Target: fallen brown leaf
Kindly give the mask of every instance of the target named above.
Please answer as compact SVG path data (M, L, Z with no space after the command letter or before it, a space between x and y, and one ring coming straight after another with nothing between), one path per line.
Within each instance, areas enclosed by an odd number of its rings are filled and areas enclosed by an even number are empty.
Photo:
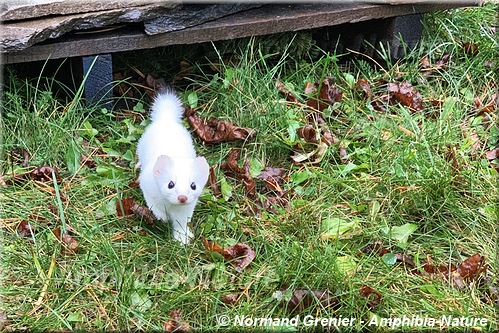
M223 248L218 244L205 238L204 243L205 248L209 251L216 252L222 255L224 259L231 262L231 264L235 266L236 271L240 272L246 268L255 258L256 254L248 245L242 243L238 243L234 245L229 247Z
M242 295L243 294L234 293L230 293L222 296L221 301L225 304L232 305L236 305L241 297Z
M340 144L339 149L339 154L340 160L342 164L346 164L350 163L350 159L349 159L347 151L345 146L343 145L345 144Z
M477 55L479 50L478 45L478 44L471 42L466 42L461 44L466 55L467 54L469 56L475 56Z
M192 332L192 331L188 323L184 320L181 317L182 310L181 309L177 309L177 310L170 311L169 315L171 319L163 323L163 330L168 333L174 332L183 333L188 332Z
M213 192L214 196L217 198L221 198L222 195L217 183L216 177L213 166L211 166L209 172L208 182L209 186Z
M234 265L236 270L240 272L246 268L255 258L256 254L248 245L242 243L238 243L234 245L223 249L223 255L226 260L230 260L232 265Z
M23 237L32 237L34 234L34 229L31 224L29 224L26 220L22 220L18 225L17 228L17 232Z
M382 294L371 287L366 285L363 285L359 291L360 295L368 300L367 303L368 307L372 310L374 308L379 305L383 297Z
M317 92L317 88L313 83L309 82L307 82L304 90L304 94L309 95L315 94Z
M69 255L74 254L79 252L79 242L70 235L66 233L67 234L61 234L60 226L55 229L52 232L58 241L62 244L61 253L63 255Z
M376 97L372 99L371 104L372 107L376 110L382 112L386 112L387 110L387 106L390 100L390 95L388 94L383 94L381 95Z
M256 135L256 131L250 128L245 128L239 127L233 123L223 120L214 119L204 120L197 115L194 109L186 109L185 114L191 127L202 140L204 143L213 144L223 142L229 142L239 140L247 141L251 139Z
M421 71L424 76L429 76L433 74L437 71L440 70L445 70L447 69L450 58L450 54L448 53L444 53L441 58L437 61L433 67L430 63L430 60L428 56L423 57L420 61L420 67Z
M52 181L52 173L54 173L55 177L58 182L62 180L60 178L56 169L48 166L42 166L34 169L30 174L32 179L36 181Z
M81 154L81 163L90 169L96 168L97 164L96 163L93 159L89 157L84 154Z
M266 196L264 200L259 202L259 203L264 209L270 213L275 214L279 213L278 212L275 207L288 207L289 205L289 199L288 199L286 194L289 192L286 191L274 196L270 195Z
M191 65L188 61L184 60L182 60L179 65L180 69L178 73L175 74L172 80L172 83L177 83L175 82L181 81L191 76Z
M462 129L462 134L470 143L470 155L474 156L480 153L482 148L482 143L481 145L480 139L475 129L469 126L469 120L464 120L460 125L461 131Z
M301 313L312 306L319 305L324 308L330 310L339 303L338 299L327 290L309 289L294 289L291 299L285 304L286 309L292 313Z
M493 149L486 152L485 155L487 159L487 160L492 161L499 158L499 147L497 147Z
M297 165L308 160L310 164L316 164L321 162L326 152L329 145L325 142L320 142L313 151L306 151L302 149L302 151L295 151L293 155L291 157L295 163ZM311 157L315 157L312 160Z
M446 70L448 66L448 64L450 60L450 53L446 52L445 52L440 59L436 62L435 67L437 69L441 69Z
M479 116L485 116L488 114L492 114L496 112L498 107L497 102L498 95L497 93L493 93L490 97L487 103L483 103L482 99L481 99L477 96L474 97L475 110L473 111Z
M10 155L12 162L15 163L21 162L22 167L28 167L29 163L29 161L31 157L29 153L26 149L22 148L15 148L11 150Z
M131 210L132 206L134 203L135 198L132 196L133 197L124 198L116 202L116 208L117 214L119 217L131 215L133 214L133 211Z
M249 166L249 160L245 159L243 167L238 167L238 161L241 151L237 149L230 149L227 159L221 166L221 170L229 176L242 180L248 197L254 198L256 194L256 187L255 182L250 173Z
M430 69L431 67L430 60L428 56L424 56L424 57L420 59L419 63L419 67L424 70Z
M389 251L388 249L383 247L382 242L383 241L375 241L377 242L370 243L365 246L361 248L360 253L366 254L369 255L375 255L382 256L387 253L390 253L390 249Z
M329 77L325 77L319 88L319 83L314 85L320 89L318 95L311 98L306 102L308 106L313 109L321 112L330 106L337 102L341 101L343 93L338 87L334 85L334 78Z
M288 87L281 82L282 81L277 80L276 83L276 89L286 97L286 101L290 102L297 103L299 102L298 98L292 93Z
M451 278L452 284L456 289L462 289L466 286L466 282L472 281L477 279L482 273L486 271L487 267L485 263L486 258L478 253L463 261L451 274Z
M409 107L413 111L422 111L423 107L422 103L423 97L408 81L404 81L400 83L388 83L388 90L391 97L392 97L403 105Z
M287 178L286 171L280 168L266 167L261 172L257 177L265 182L265 188L270 191L276 192L282 195L283 191L281 186L285 178Z
M130 209L134 214L144 219L147 223L152 224L154 224L157 219L156 218L151 210L144 206L136 204L138 203L133 203Z
M354 90L363 92L362 93L364 98L370 98L374 95L373 94L371 86L366 78L362 78L357 81L355 85Z
M318 133L313 126L309 125L306 125L306 126L298 128L296 131L299 137L303 138L306 142L313 143L317 143L319 142Z
M120 96L128 98L133 98L134 96L133 89L131 89L131 85L127 82L125 82L127 76L125 72L126 71L119 71L113 73L113 81L115 82L119 82L118 84L114 85L113 90L114 97L115 96Z

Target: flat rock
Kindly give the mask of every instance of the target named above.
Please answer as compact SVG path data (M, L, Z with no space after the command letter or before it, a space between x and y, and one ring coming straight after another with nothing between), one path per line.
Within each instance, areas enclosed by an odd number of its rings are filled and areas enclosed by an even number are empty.
M0 43L0 48L2 53L22 50L34 44L42 42L48 39L59 37L67 33L72 31L101 28L110 26L121 23L139 22L156 18L160 16L166 15L180 4L170 1L168 2L154 2L148 5L85 13L59 16L48 16L44 18L21 21L10 22L2 26L2 39Z
M68 0L7 0L0 5L0 21L23 20L54 15L68 15L73 14L94 12L124 8L128 8L147 5L160 2L157 0L141 0L119 1L114 0L100 1L90 0L92 1ZM172 2L176 1L163 1L163 3Z
M262 6L257 4L231 3L223 3L214 5L204 4L186 4L181 8L176 9L171 12L170 15L159 17L148 21L144 23L145 33L149 35L153 35L163 33L179 30L199 25L206 22L215 20L235 13Z

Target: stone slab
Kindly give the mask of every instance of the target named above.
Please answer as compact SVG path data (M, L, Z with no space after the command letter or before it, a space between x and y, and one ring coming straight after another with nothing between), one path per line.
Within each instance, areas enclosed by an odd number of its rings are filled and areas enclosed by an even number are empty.
M230 3L222 3L220 4L208 4L204 5L196 4L186 4L181 8L175 9L167 15L163 16L144 22L145 34L152 35L169 32L195 26L236 13L254 8L260 7L262 4Z
M67 15L102 11L125 8L138 7L161 2L158 0L138 0L122 1L112 0L100 1L92 0L88 1L72 0L7 0L0 5L0 20L5 22L15 20L24 20L44 17L54 15ZM175 2L176 1L166 0L161 3Z
M33 45L50 39L57 38L65 34L73 31L99 28L106 27L121 23L140 22L168 14L172 9L178 5L172 2L161 3L157 2L149 5L86 13L58 16L50 16L43 18L21 21L17 21L11 22L2 26L2 39L0 42L0 52L4 53L23 50Z

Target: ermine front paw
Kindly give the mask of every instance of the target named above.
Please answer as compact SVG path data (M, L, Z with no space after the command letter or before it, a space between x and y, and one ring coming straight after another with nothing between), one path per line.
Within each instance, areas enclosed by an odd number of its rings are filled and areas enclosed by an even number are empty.
M194 236L191 231L187 229L187 230L183 231L185 230L180 231L176 230L173 231L173 237L182 244L185 245L189 244L190 242L194 237Z

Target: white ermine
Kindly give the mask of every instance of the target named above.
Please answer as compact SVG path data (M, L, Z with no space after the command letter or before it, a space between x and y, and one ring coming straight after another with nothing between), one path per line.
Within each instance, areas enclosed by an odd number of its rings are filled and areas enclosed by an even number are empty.
M190 220L199 197L207 181L209 173L209 165L204 157L197 157L190 134L182 124L183 108L182 104L175 92L163 88L156 97L151 109L151 123L146 129L139 141L137 146L138 164L141 168L139 179L140 187L148 206L157 218L163 221L171 220L174 238L186 245L193 236L187 225Z

